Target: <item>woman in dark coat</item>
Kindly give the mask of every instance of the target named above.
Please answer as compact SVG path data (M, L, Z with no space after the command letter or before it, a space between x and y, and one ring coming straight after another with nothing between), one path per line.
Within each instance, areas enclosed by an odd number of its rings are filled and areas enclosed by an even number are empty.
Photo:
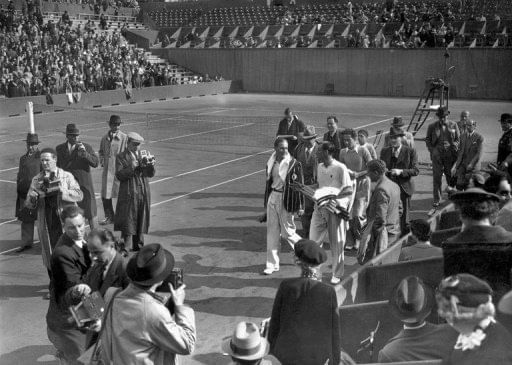
M116 176L120 183L118 198L115 214L114 223L114 230L121 232L127 248L131 246L133 251L137 251L140 249L139 245L144 245L143 234L148 233L150 221L150 206L151 202L149 182L148 178L153 177L155 173L154 161L143 162L140 154L139 146L144 140L140 135L134 132L127 133L128 141L126 150L118 155L116 159Z
M269 328L270 353L276 357L283 365L294 365L298 364L311 365L338 364L340 360L341 347L340 328L340 321L336 293L333 287L321 282L320 265L326 261L328 255L316 242L303 239L295 245L295 254L297 258L297 264L302 268L301 278L286 279L282 282L278 290L274 303Z

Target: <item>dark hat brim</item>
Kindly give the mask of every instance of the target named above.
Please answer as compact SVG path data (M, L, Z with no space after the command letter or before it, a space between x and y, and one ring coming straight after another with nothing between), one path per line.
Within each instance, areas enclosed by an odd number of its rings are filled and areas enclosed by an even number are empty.
M451 195L449 199L454 202L467 201L471 201L469 200L476 201L489 200L493 200L499 203L501 200L499 196L495 194L483 191L482 192L468 191L463 191L461 192L457 192Z
M302 138L305 140L310 140L315 138L319 135L315 134L313 135L303 136Z
M126 270L127 275L133 283L146 286L147 285L152 285L162 281L171 274L175 261L173 255L168 251L164 249L165 257L165 266L163 270L157 275L152 278L145 280L136 280L137 268L137 255L134 255L130 260L127 265Z
M427 285L423 284L423 288L425 291L425 299L426 303L420 311L416 313L411 312L407 312L400 309L394 299L397 295L397 293L400 283L398 283L393 290L391 297L388 302L390 310L395 317L404 322L413 323L423 321L431 312L433 308L434 304L434 298L433 291Z

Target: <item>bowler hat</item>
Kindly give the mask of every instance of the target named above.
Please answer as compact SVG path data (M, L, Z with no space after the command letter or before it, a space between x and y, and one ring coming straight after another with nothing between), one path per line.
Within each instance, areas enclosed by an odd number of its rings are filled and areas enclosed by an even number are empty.
M119 125L121 124L121 120L120 116L116 115L111 115L108 123L110 124L114 124Z
M251 322L239 322L236 327L232 337L225 339L222 344L222 351L226 354L231 356L237 359L250 361L260 359L269 353L269 344L266 338L261 337L259 329L257 325Z
M436 116L438 116L440 118L448 116L450 113L447 107L439 107L436 112Z
M483 280L470 274L462 273L461 274L453 275L442 280L437 293L450 300L453 295L457 298L457 303L462 306L472 308L477 308L480 304L484 304L490 301L493 291L489 284Z
M80 135L79 130L74 123L71 123L66 126L66 130L65 134L68 135Z
M402 128L398 127L392 126L389 133L390 138L401 137L402 137L406 134L405 133Z
M499 196L495 194L486 191L480 188L470 188L464 191L454 193L449 197L451 201L455 202L466 201L477 201L490 200L494 200L498 202L501 200Z
M433 306L433 296L429 287L425 285L421 279L416 276L408 276L401 281L393 290L389 303L392 313L403 322L414 323L422 321L429 315Z
M134 141L132 142L142 143L144 142L144 138L142 136L135 132L128 132L127 135L128 139Z
M145 246L134 256L129 261L126 268L127 276L131 279L133 283L143 285L152 285L157 283L169 276L174 266L175 261L173 256L170 252L166 250L158 243L154 243Z
M403 127L404 125L404 124L403 120L401 116L396 116L393 118L392 125L392 126L399 127Z
M303 136L303 139L309 140L317 137L317 135L315 132L315 127L311 125L308 125L305 129Z
M327 260L327 255L324 249L322 248L314 241L306 239L302 239L296 243L294 247L295 255L303 262L310 265L315 266L321 265L323 263Z
M511 123L512 121L512 114L508 113L503 113L500 118L500 122L507 122Z
M30 144L39 144L40 142L38 138L38 134L27 133L29 134L27 134L26 142Z

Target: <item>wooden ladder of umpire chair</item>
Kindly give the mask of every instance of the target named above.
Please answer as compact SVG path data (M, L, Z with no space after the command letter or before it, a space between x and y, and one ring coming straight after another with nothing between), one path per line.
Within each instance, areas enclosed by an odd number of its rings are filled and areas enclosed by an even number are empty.
M446 107L448 110L449 100L449 88L450 90L449 80L455 69L455 67L453 66L449 68L444 80L440 78L428 78L425 82L425 87L421 95L416 108L406 130L409 131L415 136L422 127L429 117L430 113L434 113L441 107Z

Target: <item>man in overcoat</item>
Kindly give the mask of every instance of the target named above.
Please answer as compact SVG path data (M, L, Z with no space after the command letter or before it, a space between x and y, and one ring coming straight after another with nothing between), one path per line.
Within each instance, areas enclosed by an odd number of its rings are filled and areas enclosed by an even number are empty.
M150 221L150 213L151 197L150 192L149 179L155 175L155 168L154 161L143 162L139 149L140 144L144 141L143 137L134 132L127 133L128 141L126 150L118 155L116 159L116 176L120 183L119 193L114 221L114 230L121 231L126 247L131 247L133 251L139 251L141 246L145 245L143 235L148 233Z
M480 170L481 166L481 161L483 150L484 137L475 131L476 127L476 121L472 120L468 120L465 124L464 132L461 136L461 143L456 162L452 170L452 175L456 177L456 184L457 190L465 190L468 186L473 172Z
M384 147L381 152L380 159L385 162L388 171L387 176L400 187L400 199L402 203L402 213L400 221L401 229L401 234L404 235L409 232L409 215L411 198L414 191L414 186L413 177L419 175L419 170L417 166L417 154L414 148L409 147L401 142L404 137L404 131L400 128L396 128L392 127L389 134L390 138L389 147Z
M117 197L119 189L119 180L115 177L116 169L116 159L117 155L126 149L127 141L127 135L120 130L121 118L116 115L111 115L109 122L110 131L101 139L99 151L100 164L103 168L102 177L102 183L101 196L104 210L105 218L100 224L104 225L113 223L114 217L114 211L112 199Z
M27 147L27 153L20 157L17 179L17 189L16 212L15 216L21 221L21 238L22 244L16 252L22 252L32 247L34 239L34 232L35 222L37 218L37 209L29 209L25 207L25 202L30 186L33 177L37 175L41 171L40 154L38 147L39 142L37 134L28 133L26 141Z
M56 147L57 157L57 166L71 173L79 183L83 196L83 200L78 204L84 211L84 216L89 222L91 229L95 228L97 223L97 208L91 172L91 167L95 169L100 161L90 145L79 141L79 130L75 124L70 123L66 127L66 134L67 142L61 144Z
M54 248L63 231L60 216L61 211L67 206L72 205L76 206L78 202L82 200L83 196L78 183L71 173L65 171L57 167L57 159L55 150L51 148L42 148L40 155L40 160L42 171L33 178L25 202L25 206L30 209L37 209L37 228L42 250L43 263L50 274L50 259ZM48 190L45 186L46 182L53 182L59 186L57 188Z

